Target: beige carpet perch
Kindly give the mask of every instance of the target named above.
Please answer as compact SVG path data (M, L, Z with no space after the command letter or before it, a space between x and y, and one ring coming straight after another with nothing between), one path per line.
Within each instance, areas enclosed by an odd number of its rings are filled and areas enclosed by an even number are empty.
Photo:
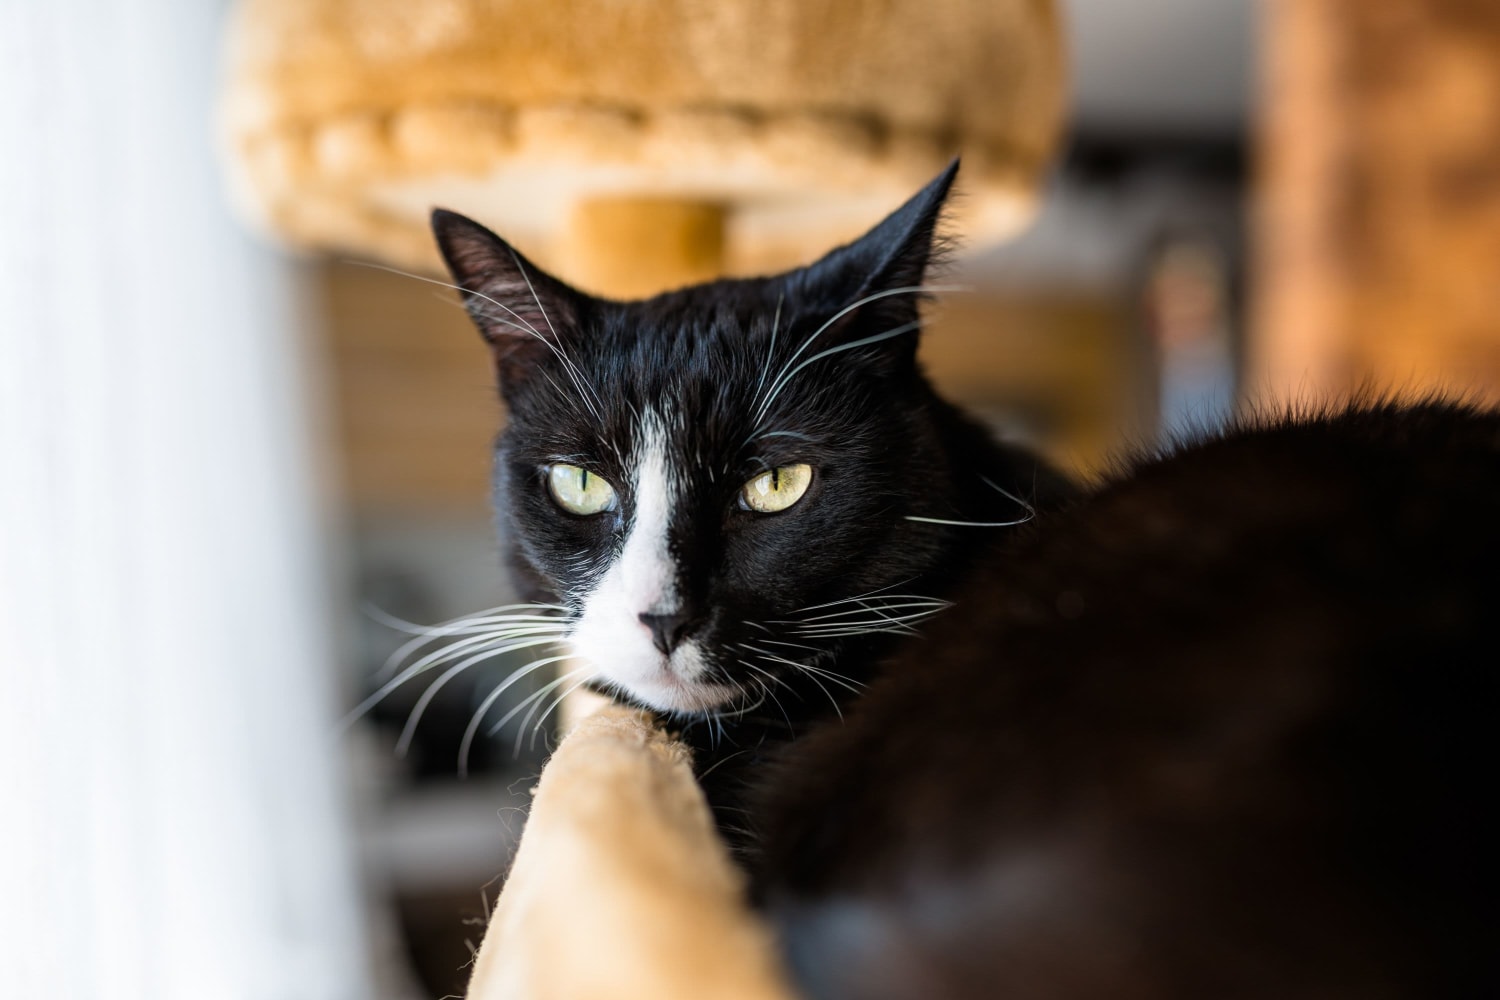
M644 715L607 707L582 721L563 741L545 768L516 859L494 912L473 972L469 1000L699 1000L791 1000L768 930L745 905L743 881L714 830L710 813L693 777L685 748L650 726Z
M460 211L489 225L541 263L592 292L640 296L725 273L780 269L862 232L959 152L965 157L959 227L975 242L1011 234L1027 218L1059 129L1064 104L1056 12L1051 0L451 0L242 0L229 29L223 124L233 191L245 217L294 246L375 256L404 267L438 269L425 221L434 204Z

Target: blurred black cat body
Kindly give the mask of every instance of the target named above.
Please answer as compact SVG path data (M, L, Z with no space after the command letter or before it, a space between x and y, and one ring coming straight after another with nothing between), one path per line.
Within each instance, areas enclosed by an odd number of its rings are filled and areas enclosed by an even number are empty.
M1067 509L1043 513L985 561L941 620L942 639L894 654L843 727L825 727L802 740L757 789L763 890L814 996L985 996L1068 997L1495 996L1493 693L1500 497L1500 418L1437 404L1412 409L1382 406L1242 429L1140 466Z
M699 771L723 829L740 848L802 988L816 997L1116 997L1495 996L1489 725L1500 554L1500 416L1440 402L1412 407L1376 403L1296 417L1266 417L1133 466L1083 495L1030 456L1000 445L932 391L915 362L918 301L952 168L866 237L788 276L708 284L637 303L610 303L567 289L471 221L437 212L438 241L494 354L511 419L497 450L496 502L518 574L533 596L566 606L596 685L661 712L698 748ZM803 464L813 471L805 494L775 514L745 510L740 490L759 473ZM546 481L558 468L583 470L610 483L610 503L587 515L561 510Z

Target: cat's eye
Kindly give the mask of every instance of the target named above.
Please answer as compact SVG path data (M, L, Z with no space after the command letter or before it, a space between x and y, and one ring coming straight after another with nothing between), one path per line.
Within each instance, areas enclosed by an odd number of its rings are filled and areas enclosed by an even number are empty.
M773 513L785 510L797 503L807 491L812 479L812 467L806 464L794 464L771 469L753 478L742 487L740 501L745 508L760 513Z
M615 509L617 501L616 492L609 482L596 474L572 465L555 464L548 471L548 485L552 496L559 506L568 512L580 515L592 515Z

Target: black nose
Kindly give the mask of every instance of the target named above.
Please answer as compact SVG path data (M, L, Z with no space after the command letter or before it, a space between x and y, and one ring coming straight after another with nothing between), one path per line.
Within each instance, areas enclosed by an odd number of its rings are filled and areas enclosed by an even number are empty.
M662 614L644 613L639 614L639 620L650 629L655 647L664 655L669 655L685 637L694 623L686 612L680 611Z

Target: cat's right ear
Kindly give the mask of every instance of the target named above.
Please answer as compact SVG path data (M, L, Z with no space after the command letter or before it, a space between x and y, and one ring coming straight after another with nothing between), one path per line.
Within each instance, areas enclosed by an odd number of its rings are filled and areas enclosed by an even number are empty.
M434 236L456 286L460 289L465 308L494 353L502 385L517 379L561 348L561 341L577 326L586 296L542 271L489 229L460 214L436 208L430 217Z

